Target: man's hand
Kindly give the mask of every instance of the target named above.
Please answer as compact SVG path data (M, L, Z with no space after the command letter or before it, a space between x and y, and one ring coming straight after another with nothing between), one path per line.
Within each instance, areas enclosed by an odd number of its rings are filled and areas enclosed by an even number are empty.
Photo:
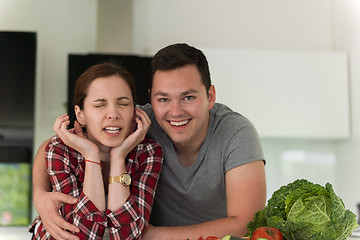
M77 201L77 199L71 196L62 193L56 192L44 192L38 195L36 199L34 197L34 205L40 216L43 224L46 230L50 233L53 238L60 240L70 240L80 239L78 237L70 233L71 232L80 232L79 228L71 224L62 218L59 213L59 210L62 204L62 203L75 204ZM69 233L66 230L70 231Z
M148 224L148 227L143 237L142 238L143 240L147 240L156 239L156 228L158 228L150 224Z

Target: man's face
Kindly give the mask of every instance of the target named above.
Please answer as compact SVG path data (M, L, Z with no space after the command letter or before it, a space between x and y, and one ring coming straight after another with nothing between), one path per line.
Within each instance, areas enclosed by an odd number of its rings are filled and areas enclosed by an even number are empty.
M210 86L209 97L207 95L206 89L201 80L201 77L195 65L188 65L174 70L164 71L156 71L153 78L153 83L151 91L151 104L155 114L156 119L159 124L173 141L176 146L200 146L204 140L207 133L209 118L209 111L213 106L215 102L215 91L214 86Z

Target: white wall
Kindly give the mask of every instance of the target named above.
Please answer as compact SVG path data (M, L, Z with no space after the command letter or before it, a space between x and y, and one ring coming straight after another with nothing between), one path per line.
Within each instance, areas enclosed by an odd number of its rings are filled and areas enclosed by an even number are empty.
M129 54L133 53L133 47L134 43L133 38L133 0L107 0L105 1L99 1L98 8L98 15L97 38L97 51L103 53L118 53Z
M356 203L360 203L360 189L358 185L360 182L360 121L360 1L344 0L333 0L334 17L333 18L334 26L333 37L335 50L346 51L349 53L350 68L349 68L351 92L350 93L352 133L352 138L346 141L342 141L337 144L338 155L340 160L337 167L338 192L344 197L346 202L351 204L350 207Z
M152 0L148 1L134 0L134 47L137 52L154 53L161 48L171 43L178 42L186 42L195 46L210 47L221 47L269 49L332 50L332 6L330 0L274 0L270 1L264 0L227 0L223 1L211 0L184 1L172 0Z

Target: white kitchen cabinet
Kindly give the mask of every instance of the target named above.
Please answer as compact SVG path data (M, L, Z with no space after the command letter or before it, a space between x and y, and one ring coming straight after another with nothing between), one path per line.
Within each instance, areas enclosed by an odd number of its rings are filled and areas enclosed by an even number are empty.
M260 137L267 138L294 138L341 139L349 137L350 126L349 105L349 88L347 54L342 52L311 52L289 51L230 49L215 49L201 48L207 57L209 63L212 80L216 90L217 102L224 103L234 110L249 118L258 130Z

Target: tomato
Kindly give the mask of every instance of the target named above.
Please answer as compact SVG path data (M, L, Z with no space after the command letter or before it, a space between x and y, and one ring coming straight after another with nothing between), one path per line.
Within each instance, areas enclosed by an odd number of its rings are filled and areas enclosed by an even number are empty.
M256 240L260 238L264 238L268 240L283 240L283 238L282 234L279 229L267 227L258 227L254 232L251 239L254 240Z
M209 236L205 239L208 240L219 240L221 239L215 236Z

